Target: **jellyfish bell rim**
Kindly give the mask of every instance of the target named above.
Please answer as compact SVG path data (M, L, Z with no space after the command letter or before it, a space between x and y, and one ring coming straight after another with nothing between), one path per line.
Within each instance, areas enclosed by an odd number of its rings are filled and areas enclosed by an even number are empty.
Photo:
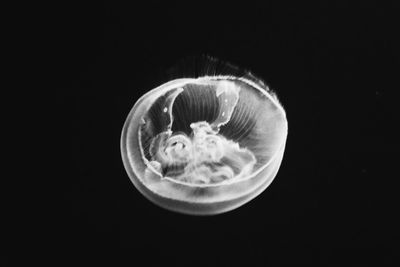
M200 83L204 81L217 80L221 80L225 79L230 80L239 80L251 86L259 91L270 100L283 116L285 125L283 125L284 130L283 135L282 142L269 161L256 171L240 180L244 180L251 179L259 173L271 163L275 158L277 153L282 145L284 146L286 141L288 130L286 113L281 104L278 100L275 94L271 91L269 87L263 83L262 84L265 88L251 80L245 78L226 75L217 75L215 76L203 76L196 78L181 78L172 80L157 87L147 92L138 99L132 108L130 112L133 112L141 103L145 98L152 94L161 94L165 91L173 89L190 82ZM159 173L150 165L148 163L147 159L144 159L149 168L160 176L160 178L168 180L171 182L188 186L201 187L219 187L217 186L232 184L238 181L234 179L225 181L214 184L195 184L182 181L178 181L168 177L161 177L161 173ZM125 121L123 129L129 124L130 113ZM143 155L143 149L139 141L139 146L141 154ZM123 144L123 135L121 135L121 147Z
M263 83L262 84L265 88L251 80L245 78L225 75L218 75L216 76L203 76L196 78L181 78L172 80L157 87L147 92L139 98L131 109L125 121L122 133L123 133L125 128L127 128L131 120L131 112L133 113L145 98L153 94L156 94L155 99L159 93L160 95L164 92L191 82L197 83L201 83L204 81L217 80L221 80L225 79L230 80L239 80L251 86L261 92L265 96L278 108L284 119L284 122L282 136L282 142L271 157L268 162L256 171L249 175L239 180L232 179L213 184L195 184L183 181L179 181L169 177L162 177L160 173L155 170L154 167L149 164L148 160L144 158L146 165L155 173L159 175L161 179L167 180L173 183L181 184L186 186L190 186L203 188L216 187L237 183L239 181L251 179L256 176L265 168L274 161L277 156L278 152L282 146L285 146L288 132L286 113L281 104L278 100L275 94L271 91L269 87ZM124 135L121 133L121 152L123 152L124 141L125 141ZM140 153L143 155L143 149L139 140Z

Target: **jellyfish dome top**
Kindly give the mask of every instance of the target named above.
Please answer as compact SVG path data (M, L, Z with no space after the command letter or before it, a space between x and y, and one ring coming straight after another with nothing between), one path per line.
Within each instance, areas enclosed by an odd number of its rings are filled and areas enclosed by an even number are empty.
M211 215L226 212L239 207L253 199L268 187L278 172L284 153L288 127L286 113L276 97L263 82L243 77L216 75L202 77L174 79L148 92L137 101L130 112L123 127L121 139L121 150L124 166L135 187L147 198L162 208L182 213L196 215Z

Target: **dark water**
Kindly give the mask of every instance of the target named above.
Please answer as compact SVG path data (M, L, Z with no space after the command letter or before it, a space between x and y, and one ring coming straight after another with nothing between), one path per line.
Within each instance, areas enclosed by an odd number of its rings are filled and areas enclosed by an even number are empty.
M26 258L32 261L75 264L80 263L117 265L121 263L138 266L161 265L191 265L196 262L207 266L233 265L251 266L281 263L354 264L381 264L398 262L399 224L396 214L398 209L397 172L389 172L390 160L388 150L393 147L391 126L396 120L393 105L388 104L398 83L394 76L399 54L394 20L397 7L377 1L347 2L322 1L317 3L262 1L257 5L208 6L200 3L184 6L173 5L168 3L139 5L133 2L101 1L75 1L53 7L47 27L49 68L45 75L54 88L58 110L52 111L60 127L57 131L60 149L57 158L60 166L54 174L54 185L47 187L45 192L53 192L57 196L48 199L49 211L40 220L42 226L33 232L36 238L27 240ZM285 153L281 167L273 183L260 196L234 211L214 217L190 217L163 210L145 199L134 187L126 174L120 155L120 135L125 119L136 100L147 91L169 80L172 76L168 70L184 57L207 54L249 70L262 79L274 90L287 113L289 131ZM21 259L20 251L12 259ZM202 114L208 118L213 114Z

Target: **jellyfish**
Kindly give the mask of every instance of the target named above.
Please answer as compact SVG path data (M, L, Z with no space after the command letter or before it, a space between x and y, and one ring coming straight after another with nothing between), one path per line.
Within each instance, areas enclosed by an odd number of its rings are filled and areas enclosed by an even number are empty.
M265 190L275 178L281 164L287 139L288 125L285 111L277 97L262 80L249 73L241 76L219 74L194 77L173 79L149 91L137 100L126 119L122 129L121 142L121 153L124 166L130 179L139 192L156 205L171 211L193 215L215 215L233 210L247 203Z

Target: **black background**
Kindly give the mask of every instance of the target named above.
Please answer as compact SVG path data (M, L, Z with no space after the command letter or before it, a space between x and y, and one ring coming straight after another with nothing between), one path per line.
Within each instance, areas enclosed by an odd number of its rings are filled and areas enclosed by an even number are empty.
M34 258L55 263L126 263L134 266L163 265L169 266L202 264L206 266L300 263L338 264L347 263L364 263L383 264L398 261L399 242L396 193L392 180L396 177L386 169L386 149L391 146L388 123L395 120L392 106L386 105L396 71L391 66L397 62L398 48L395 44L396 28L393 20L396 7L369 1L348 2L322 1L317 3L261 1L257 6L241 2L227 6L215 6L200 2L186 3L186 6L148 2L145 6L130 2L104 1L55 3L49 7L50 18L46 24L46 53L49 57L48 81L53 89L51 96L55 97L57 130L59 168L49 189L57 194L56 200L60 200L43 223ZM280 171L271 186L257 198L240 208L228 213L211 217L194 217L172 213L153 205L136 190L125 172L120 155L120 135L125 119L136 100L147 91L167 81L163 73L182 58L203 54L213 56L252 71L274 89L287 112L289 131L286 150Z

